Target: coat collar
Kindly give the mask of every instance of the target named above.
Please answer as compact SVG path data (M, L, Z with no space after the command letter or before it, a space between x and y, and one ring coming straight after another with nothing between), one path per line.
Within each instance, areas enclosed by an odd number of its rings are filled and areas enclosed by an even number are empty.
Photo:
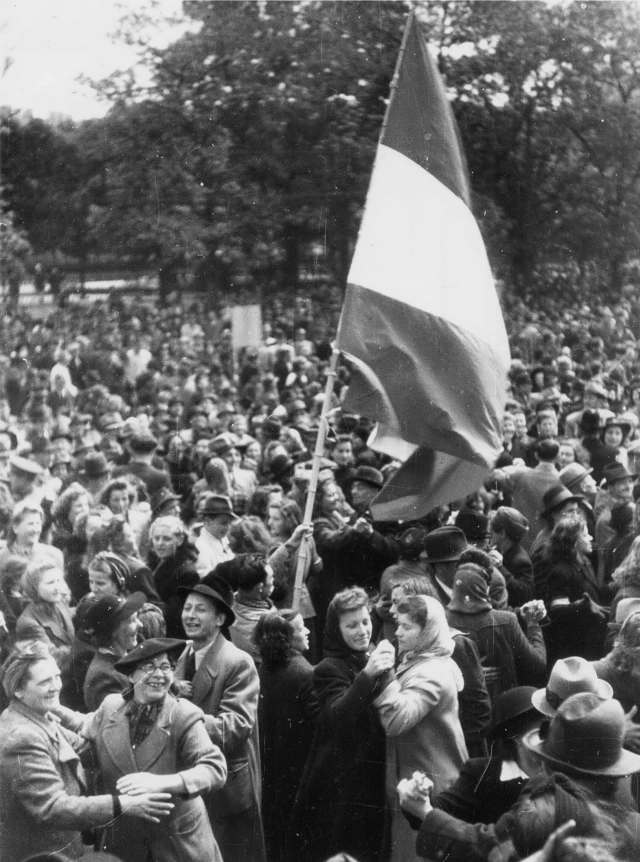
M142 771L149 771L153 765L161 756L169 742L170 738L171 717L177 701L169 693L165 699L162 709L154 726L149 734L134 752L130 741L129 720L125 713L126 707L126 701L122 700L110 715L103 730L103 739L105 746L118 769L124 774Z
M72 645L74 635L67 629L61 612L55 613L49 613L48 610L36 603L33 603L31 609L32 616L41 624L43 628L51 632L57 639Z

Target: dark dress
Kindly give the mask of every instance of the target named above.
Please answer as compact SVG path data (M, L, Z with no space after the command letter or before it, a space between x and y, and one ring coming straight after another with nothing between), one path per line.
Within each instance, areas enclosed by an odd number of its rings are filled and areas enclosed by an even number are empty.
M298 843L297 858L306 862L322 862L337 852L349 853L361 862L375 862L379 859L384 831L385 765L385 734L372 701L381 693L381 683L364 672L368 654L352 652L345 643L339 630L338 616L332 602L328 609L324 640L324 657L314 670L314 685L320 705L318 725L292 816L293 835L292 844Z
M178 587L192 587L200 582L195 566L198 555L197 549L190 543L186 541L178 549L174 556L159 562L153 572L153 579L157 593L163 605L167 637L185 639L186 635L181 620L181 616L185 595L178 593Z
M287 837L292 808L311 746L318 714L318 703L313 686L313 668L303 656L296 652L291 658L287 666L267 670L263 664L260 670L260 695L258 711L262 768L262 817L268 858L282 862L298 861L294 851L288 847Z

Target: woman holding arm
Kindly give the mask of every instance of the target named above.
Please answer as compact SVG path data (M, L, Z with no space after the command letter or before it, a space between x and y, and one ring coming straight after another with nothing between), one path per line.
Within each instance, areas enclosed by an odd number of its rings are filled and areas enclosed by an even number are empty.
M80 859L83 852L81 830L105 826L115 818L126 825L131 816L147 819L155 825L173 808L168 794L152 792L134 796L128 794L85 797L86 783L77 753L83 741L51 718L50 713L59 709L60 672L45 643L34 641L18 643L2 668L2 683L11 705L0 715L0 857L3 862L19 862L33 855L61 852L69 860Z
M377 862L381 857L384 818L385 742L384 732L373 702L382 689L382 677L393 668L394 650L388 643L371 650L372 628L367 595L362 588L352 587L338 593L329 605L324 636L324 657L314 670L314 685L320 708L317 729L292 816L292 833L300 842L297 858L319 862L338 852L350 853L361 862Z
M397 799L396 787L400 779L411 777L414 771L422 771L434 782L434 793L440 793L453 783L467 758L467 751L458 716L458 694L463 685L461 673L451 657L454 645L443 607L438 600L423 595L405 597L397 606L398 624L396 631L401 662L394 676L375 700L375 705L387 736L387 803L391 811L391 861L397 862L417 859L415 848L415 835L401 812Z

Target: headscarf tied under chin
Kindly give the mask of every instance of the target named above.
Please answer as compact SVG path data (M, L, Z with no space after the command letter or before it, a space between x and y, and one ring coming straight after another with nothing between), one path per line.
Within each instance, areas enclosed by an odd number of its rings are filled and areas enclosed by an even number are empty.
M410 598L419 600L425 606L427 614L427 621L420 635L415 649L403 655L398 669L400 673L417 659L434 658L450 658L455 646L443 607L438 600L426 595L420 595Z

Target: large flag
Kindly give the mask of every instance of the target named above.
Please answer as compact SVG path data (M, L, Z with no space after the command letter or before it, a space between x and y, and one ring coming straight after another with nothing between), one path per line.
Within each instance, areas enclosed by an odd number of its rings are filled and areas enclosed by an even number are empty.
M372 175L338 331L337 346L352 362L354 368L344 407L378 422L369 445L405 463L373 502L372 512L378 520L419 518L435 506L465 497L482 484L501 449L501 422L505 399L509 349L504 323L480 231L470 208L469 183L456 125L441 79L413 14L409 17Z

